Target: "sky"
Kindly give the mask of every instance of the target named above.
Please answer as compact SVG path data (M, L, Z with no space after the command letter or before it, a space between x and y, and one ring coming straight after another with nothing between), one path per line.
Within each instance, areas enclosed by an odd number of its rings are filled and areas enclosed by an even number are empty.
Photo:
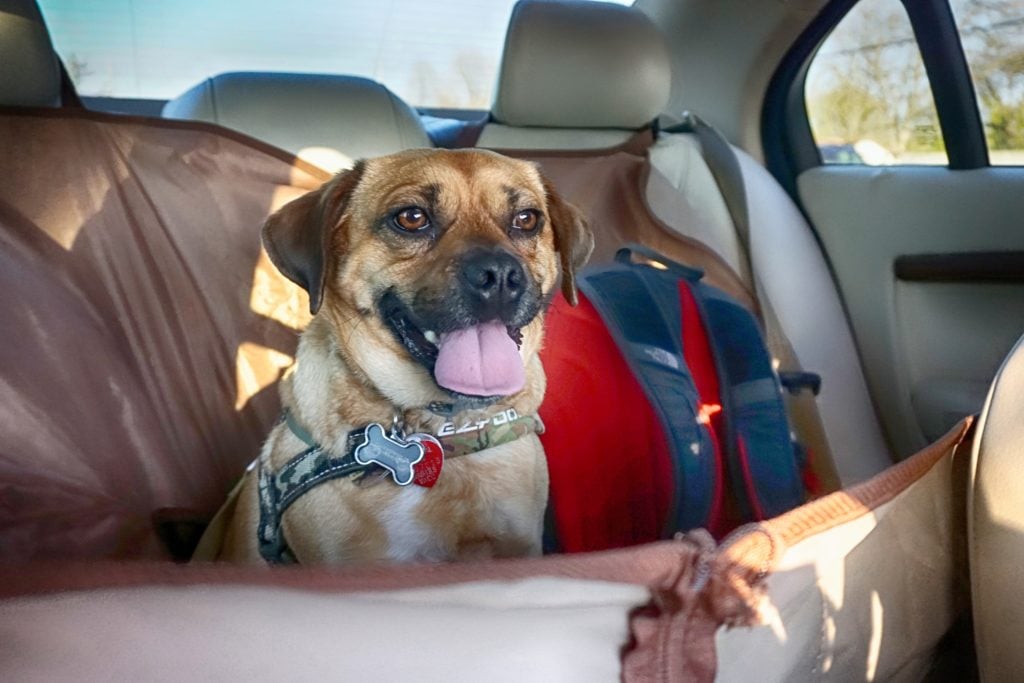
M164 99L173 98L209 76L228 71L289 71L359 75L380 81L415 106L488 107L513 0L346 0L333 2L316 0L39 0L56 47L75 78L78 92L84 95ZM632 4L632 0L618 0L618 4Z

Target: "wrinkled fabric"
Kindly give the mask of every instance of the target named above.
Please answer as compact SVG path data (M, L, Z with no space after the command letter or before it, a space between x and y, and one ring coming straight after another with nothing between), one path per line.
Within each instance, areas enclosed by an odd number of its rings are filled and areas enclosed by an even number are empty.
M938 644L967 608L966 513L966 475L970 454L970 420L966 420L933 445L862 484L825 497L772 520L753 525L719 553L712 572L711 589L720 599L712 599L727 624L739 617L738 628L717 632L718 681L876 680L881 681L920 681L927 677ZM735 601L739 597L751 610L746 619ZM757 625L742 625L752 617Z
M164 672L168 640L201 628L209 615L179 610L176 605L198 600L219 604L220 631L244 628L262 617L251 612L254 602L275 605L260 632L279 629L279 642L304 642L342 631L351 626L349 612L337 610L320 622L288 620L287 615L351 592L382 603L401 599L394 591L431 587L439 605L465 607L467 624L485 623L497 595L532 577L553 577L619 584L645 587L647 593L632 592L610 621L628 625L628 643L622 644L622 629L593 648L621 647L623 681L797 680L919 680L937 642L962 607L964 543L964 487L954 472L964 468L970 434L965 423L928 449L856 487L829 495L777 518L747 527L718 549L706 532L623 550L468 563L348 567L259 568L207 563L179 566L168 563L38 563L28 566L0 565L0 628L18 633L17 657L0 658L0 671L21 680L81 664L83 672L99 671L110 678L105 652L116 659L126 632L82 631L92 618L112 614L110 605L156 595L158 601L148 608L145 631L167 635L133 649L134 678L152 678ZM459 653L478 651L486 662L497 644L471 629L457 638L423 638L409 655L465 661ZM236 668L254 660L250 640L209 637L184 652L181 662L231 662ZM531 639L519 652L533 661L560 651L606 621L593 614L570 625L574 632ZM482 604L468 605L463 597L479 581L493 582L492 597ZM331 675L352 678L362 664L345 657L332 659ZM54 633L69 634L79 647L53 659ZM547 611L515 625L515 633L534 632L552 615ZM589 671L570 662L551 676ZM532 589L518 602L544 599ZM398 622L416 616L395 612ZM563 594L563 605L579 602ZM44 622L46 627L19 628Z
M476 655L485 663L499 645L471 625L489 622L489 606L501 606L500 594L522 581L539 577L604 582L608 589L631 596L612 617L622 628L593 647L609 648L602 655L590 654L587 659L621 658L623 681L711 682L715 668L714 632L722 616L711 617L703 593L714 547L706 533L620 551L458 563L348 567L257 568L219 563L180 565L147 562L37 563L29 568L0 565L0 632L26 619L46 626L25 629L19 634L16 659L0 660L0 678L46 677L68 661L81 664L84 675L109 664L95 654L122 648L123 635L104 629L83 633L80 626L91 617L104 621L110 604L155 594L154 587L172 590L163 604L146 605L146 632L160 634L153 645L139 644L130 660L134 675L118 675L101 668L104 678L154 679L162 675L167 651L178 652L182 666L197 660L231 663L234 669L261 658L252 652L253 639L218 638L216 633L258 626L257 632L281 630L278 642L312 642L347 643L344 627L365 621L336 599L339 594L358 592L365 598L380 601L403 600L395 591L430 588L442 606L461 605L465 611L466 632L442 631L411 646L409 655L427 662L435 656L467 665L465 670L447 672L450 680L492 679L471 663ZM513 626L515 634L532 634L526 641L505 640L521 659L549 662L548 677L560 680L592 671L592 663L549 659L600 626L602 619L595 614L569 622L552 607L531 616L521 609L545 599L538 590L500 608L506 617L529 616ZM221 621L191 648L174 645L182 633L202 632L208 615L188 614L172 606L196 601L220 604ZM334 655L330 675L345 680L364 680L352 657ZM338 604L328 620L288 619L289 614L305 614L305 606L316 601ZM86 648L64 649L55 665L51 648L55 634L79 633L74 644L88 643ZM492 596L481 604L467 604L466 595L480 580L493 583ZM580 599L564 591L559 599L566 608L579 603ZM551 617L566 633L540 631ZM395 623L403 623L414 614L391 613ZM432 624L451 622L435 611ZM595 592L585 599L612 604Z
M248 587L146 587L91 593L86 600L52 596L0 602L0 622L6 637L0 640L0 677L8 681L168 681L414 681L418 683L485 680L489 683L556 680L562 683L613 683L620 680L619 650L628 642L629 612L648 600L643 586L540 577L518 581L483 581L451 587L349 595ZM59 642L59 657L50 649Z
M619 249L629 243L640 243L676 262L705 271L704 281L726 292L750 310L756 310L754 296L750 289L721 256L704 244L673 229L657 218L648 205L645 190L651 169L648 158L648 150L654 141L650 130L643 130L618 147L590 150L526 150L500 149L494 150L510 156L536 162L561 196L579 208L591 227L595 241L594 251L589 260L590 266L610 263Z
M260 248L260 227L271 210L326 180L326 174L236 136L195 126L82 113L9 111L0 115L0 364L0 556L4 560L81 557L162 557L150 516L159 508L183 508L211 516L258 447L280 409L273 381L290 361L306 311L305 294L279 276Z

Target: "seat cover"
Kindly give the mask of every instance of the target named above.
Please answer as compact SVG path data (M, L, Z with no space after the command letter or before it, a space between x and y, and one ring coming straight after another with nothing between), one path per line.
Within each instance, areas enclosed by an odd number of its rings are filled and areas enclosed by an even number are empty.
M254 143L208 130L208 126L49 110L0 114L0 321L5 343L0 346L0 542L4 561L82 556L163 557L150 520L157 508L188 508L210 516L257 449L279 411L274 381L289 362L308 307L300 290L284 280L261 251L259 233L266 216L283 202L319 185L328 174Z

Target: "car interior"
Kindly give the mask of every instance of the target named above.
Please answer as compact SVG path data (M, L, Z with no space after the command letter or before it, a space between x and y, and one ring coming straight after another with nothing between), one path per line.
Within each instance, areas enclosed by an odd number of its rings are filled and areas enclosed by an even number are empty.
M408 674L378 641L341 663L307 652L401 622L427 679L594 680L606 678L760 680L1013 680L1023 664L1017 642L1023 624L1015 578L1024 525L1019 469L1024 365L1024 166L994 164L953 11L947 1L902 2L934 101L945 165L826 163L803 98L809 68L829 36L859 4L853 0L749 4L735 0L638 0L632 5L576 0L521 0L511 9L489 110L425 108L366 75L259 70L212 73L174 97L123 113L128 102L78 94L36 0L0 0L0 317L6 343L0 351L0 558L5 566L0 619L11 639L0 651L12 675L54 680L79 671L86 679L124 676L213 678L213 672L320 679L324 671L388 678ZM594 261L610 260L622 237L601 201L638 201L658 226L635 237L667 252L698 241L741 278L799 365L822 378L816 404L838 489L860 491L805 518L857 526L849 541L763 526L804 545L779 566L755 630L722 606L664 611L663 635L648 659L644 620L660 603L640 581L616 581L618 566L643 561L616 556L594 574L575 569L573 556L545 558L570 585L544 578L554 569L468 568L431 584L432 570L391 574L396 584L356 571L348 585L322 569L278 577L171 564L197 540L159 522L208 522L280 413L276 384L293 359L297 334L309 320L306 294L280 277L259 245L259 227L271 212L361 159L413 148L469 145L538 161L570 201L596 209L589 217L599 245ZM683 124L694 113L731 143L745 191L750 233L739 230L701 136ZM88 638L90 620L103 621L102 639L143 638L145 657L113 656ZM449 647L428 638L434 623L453 624L457 640L478 641L453 672ZM269 619L279 619L277 649L300 654L274 662L273 648L249 658ZM472 612L503 601L525 605L519 622ZM709 568L729 565L730 540L722 538ZM816 603L786 586L811 579ZM67 644L64 657L46 659L44 643ZM836 579L821 559L834 556L848 574ZM396 585L411 589L405 598L380 597ZM175 672L176 647L192 653ZM921 469L941 454L944 469Z

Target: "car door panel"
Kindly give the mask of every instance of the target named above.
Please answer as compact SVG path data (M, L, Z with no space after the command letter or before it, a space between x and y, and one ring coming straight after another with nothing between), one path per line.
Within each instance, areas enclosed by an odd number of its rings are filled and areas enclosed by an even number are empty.
M987 388L1002 359L1024 330L1024 273L1017 268L1024 244L1024 168L987 168L959 171L933 167L822 167L807 170L798 177L798 193L827 253L850 318L875 405L896 452L906 456L936 437L960 414L979 411Z

